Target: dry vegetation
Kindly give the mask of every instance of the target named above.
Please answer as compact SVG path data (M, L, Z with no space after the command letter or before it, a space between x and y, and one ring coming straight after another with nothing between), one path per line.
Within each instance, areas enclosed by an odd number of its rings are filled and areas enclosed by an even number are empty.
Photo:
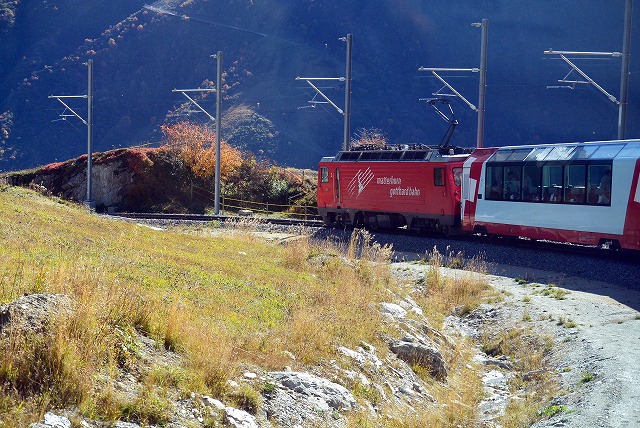
M377 304L390 298L390 293L400 293L402 285L395 284L385 264L392 249L376 244L366 232L354 233L350 243L315 243L303 237L281 246L256 239L249 231L251 225L239 223L233 234L212 239L208 228L159 231L128 223L103 219L57 199L45 198L25 189L2 186L0 196L0 305L25 294L48 292L69 295L75 309L52 320L49 335L13 334L0 340L0 423L10 420L23 427L53 407L76 407L83 416L109 421L128 420L160 425L169 419L172 401L193 392L207 394L249 410L260 402L260 391L248 389L231 391L227 382L247 367L281 370L285 364L302 371L336 357L336 346L356 347L364 341L386 352L385 330ZM430 384L430 392L442 406L389 420L389 426L408 427L474 426L476 405L483 396L478 370L471 360L474 350L472 343L460 342L445 355L451 375L444 385L415 369ZM452 279L439 276L437 269L420 284L420 303L435 326L455 307L474 307L490 293L480 275L471 274ZM158 353L178 355L175 364L141 367L138 337L154 338ZM125 375L133 376L143 386L126 394L113 386ZM364 411L349 415L350 427L374 426L369 414ZM297 356L293 364L284 351ZM441 263L434 254L431 263L435 266Z

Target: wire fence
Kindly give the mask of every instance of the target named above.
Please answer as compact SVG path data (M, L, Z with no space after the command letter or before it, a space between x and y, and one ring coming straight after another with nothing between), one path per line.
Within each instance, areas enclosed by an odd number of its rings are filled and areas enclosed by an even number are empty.
M317 218L318 214L317 206L311 206L295 204L278 204L266 202L260 202L226 197L223 195L220 196L220 209L224 212L229 212L238 213L242 211L249 211L252 213L256 213L267 216L273 216L273 215L307 220ZM215 194L207 189L195 186L194 189L194 196L196 196L203 202L213 205L215 201Z

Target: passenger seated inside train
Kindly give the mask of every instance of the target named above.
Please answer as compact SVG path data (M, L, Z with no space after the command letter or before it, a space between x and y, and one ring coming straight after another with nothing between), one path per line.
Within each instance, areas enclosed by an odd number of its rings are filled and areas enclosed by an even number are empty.
M601 179L600 184L598 188L598 195L599 195L597 203L603 205L609 205L611 196L611 170L607 169Z
M551 193L548 201L554 203L558 203L562 201L562 188L558 186L551 188Z
M520 183L518 174L513 172L514 171L509 171L505 185L505 199L510 200L520 200Z

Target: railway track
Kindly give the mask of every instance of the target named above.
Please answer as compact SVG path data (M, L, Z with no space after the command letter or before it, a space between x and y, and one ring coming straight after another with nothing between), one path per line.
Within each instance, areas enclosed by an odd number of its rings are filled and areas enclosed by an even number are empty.
M316 219L300 219L288 218L266 217L244 216L212 215L188 214L143 213L119 213L108 216L131 219L173 221L186 221L207 222L218 221L222 223L231 221L235 222L240 221L247 221L267 224L271 224L287 226L295 226L318 227L323 226L323 221Z

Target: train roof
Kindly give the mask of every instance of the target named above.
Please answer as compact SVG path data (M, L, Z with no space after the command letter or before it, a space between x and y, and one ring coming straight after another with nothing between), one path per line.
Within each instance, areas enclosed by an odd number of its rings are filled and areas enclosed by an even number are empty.
M339 152L336 156L330 157L323 157L321 162L361 162L410 161L447 162L458 161L466 159L474 149L472 148L448 147L444 148L421 145L398 145L396 146L373 147L367 146L362 146L354 147L349 150Z
M486 162L534 162L564 160L610 160L616 158L640 158L640 140L613 140L609 141L580 142L538 145L514 146L507 146L498 148Z

